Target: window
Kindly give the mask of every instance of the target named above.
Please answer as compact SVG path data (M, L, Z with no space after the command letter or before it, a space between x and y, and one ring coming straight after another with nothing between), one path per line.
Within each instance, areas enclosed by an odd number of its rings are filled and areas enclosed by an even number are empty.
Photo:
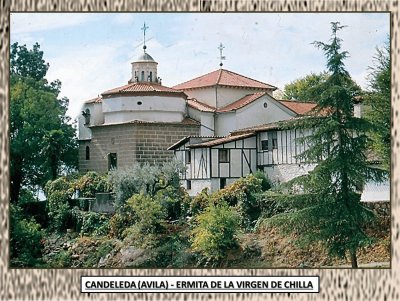
M190 190L191 188L191 181L189 180L187 180L187 190Z
M152 72L150 71L149 77L148 77L150 82L152 82Z
M268 140L262 140L261 143L261 149L264 151L268 151L269 147L268 149Z
M85 155L86 160L90 160L90 147L88 146L86 146Z
M226 185L226 178L220 178L220 189L223 189Z
M266 102L264 102L263 107L266 109L268 107L268 103Z
M229 161L229 154L228 149L219 149L218 156L219 159L219 163L228 163Z
M186 164L190 164L191 162L191 154L190 150L186 150L185 153L185 162Z
M138 105L142 105L142 101L138 101L137 104Z
M145 72L143 71L141 71L141 81L144 81L145 79Z
M108 154L108 170L117 169L117 154L115 153L112 153Z
M278 147L277 132L269 132L268 135L268 140L272 141L272 146L271 144L270 149L277 149Z

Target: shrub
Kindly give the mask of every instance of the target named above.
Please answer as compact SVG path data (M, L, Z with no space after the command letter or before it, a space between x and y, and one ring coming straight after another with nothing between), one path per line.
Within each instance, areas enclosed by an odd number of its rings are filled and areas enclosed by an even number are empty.
M102 236L108 234L110 229L109 223L109 219L106 215L95 212L88 212L79 210L76 206L72 210L72 216L74 223L76 231L83 235L89 235Z
M263 171L259 170L258 170L253 174L255 178L259 179L263 182L261 182L261 187L262 191L266 191L272 188L272 184L270 180L268 179Z
M111 192L111 184L108 179L107 175L100 175L93 171L89 171L84 175L77 179L74 183L74 188L78 190L80 197L91 198L95 198L95 193L106 192Z
M226 202L222 201L221 203L207 207L205 211L197 216L195 220L197 224L192 231L191 235L192 249L200 254L201 258L202 259L206 260L206 264L210 264L215 265L221 262L226 251L231 248L237 246L236 234L237 234L239 223L239 217L235 210L229 206Z
M151 246L155 243L158 233L162 232L163 228L162 223L166 217L166 211L158 201L147 195L142 194L138 194L133 196L127 201L127 205L131 207L134 215L135 224L126 231L125 236L135 245L139 247L147 247Z
M48 196L47 203L47 210L50 221L50 228L54 230L61 231L65 230L70 227L71 213L71 208L69 204L70 195L64 191L55 191Z
M39 224L35 222L33 218L29 220L23 217L21 209L11 204L10 207L10 253L11 263L13 266L24 267L32 267L38 262L41 256L43 235Z
M210 204L210 196L207 188L204 188L201 192L191 199L188 212L190 215L194 216L205 210Z
M243 178L241 178L225 188L218 191L211 196L211 202L216 204L222 201L226 202L231 206L236 206L240 215L241 219L241 223L244 228L248 229L252 227L260 215L260 208L257 196L259 194L262 192L262 179L260 179L251 174Z

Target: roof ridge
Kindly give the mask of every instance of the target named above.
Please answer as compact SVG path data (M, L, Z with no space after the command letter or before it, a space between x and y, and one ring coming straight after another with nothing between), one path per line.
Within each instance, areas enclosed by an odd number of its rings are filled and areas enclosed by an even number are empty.
M226 108L240 102L241 101L247 97L255 96L259 96L255 98L248 102L243 103L243 104L238 106L237 108L233 108L232 110L236 110L241 108L253 102L261 97L266 95L268 93L266 92L257 92L253 93L247 94L246 95L235 101L226 105L223 107L217 109L217 112L222 112L226 111Z
M212 71L208 73L201 75L186 81L173 86L174 87L179 86L184 84L195 80L209 75L213 73L218 71L219 70L216 70Z
M222 69L230 73L232 73L239 76L252 80L265 85L270 86L276 89L278 88L270 84L263 82L260 81L249 77L235 72L225 69Z
M215 85L218 85L221 78L221 77L223 70L226 70L221 68L219 70L219 74L216 81Z

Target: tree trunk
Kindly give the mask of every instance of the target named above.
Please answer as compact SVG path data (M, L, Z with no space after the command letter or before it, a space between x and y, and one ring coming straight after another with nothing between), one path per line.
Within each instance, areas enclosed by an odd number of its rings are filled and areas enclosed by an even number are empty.
M350 254L351 260L352 268L358 268L357 257L356 251L354 250L350 250Z

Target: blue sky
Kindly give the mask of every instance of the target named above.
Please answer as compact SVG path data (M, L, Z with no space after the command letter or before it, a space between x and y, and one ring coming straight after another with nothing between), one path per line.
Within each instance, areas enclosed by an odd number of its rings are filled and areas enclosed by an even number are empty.
M337 21L348 26L338 34L343 40L343 50L349 51L350 56L346 61L346 67L355 81L365 89L368 88L367 76L377 47L382 47L390 34L390 17L388 13L190 13L11 13L11 43L17 42L31 47L35 42L39 43L50 66L47 77L49 80L60 79L62 83L61 95L70 98L69 116L75 117L79 112L83 101L94 97L109 89L126 84L130 77L131 71L130 63L142 52L143 33L140 29L145 21L149 28L147 32L147 50L158 63L158 74L162 79L163 85L171 86L215 70L219 68L219 51L217 47L221 41L224 45L224 68L276 86L281 89L289 82L313 72L319 72L325 70L326 61L322 52L310 44L314 41L328 42L330 35L330 22Z

